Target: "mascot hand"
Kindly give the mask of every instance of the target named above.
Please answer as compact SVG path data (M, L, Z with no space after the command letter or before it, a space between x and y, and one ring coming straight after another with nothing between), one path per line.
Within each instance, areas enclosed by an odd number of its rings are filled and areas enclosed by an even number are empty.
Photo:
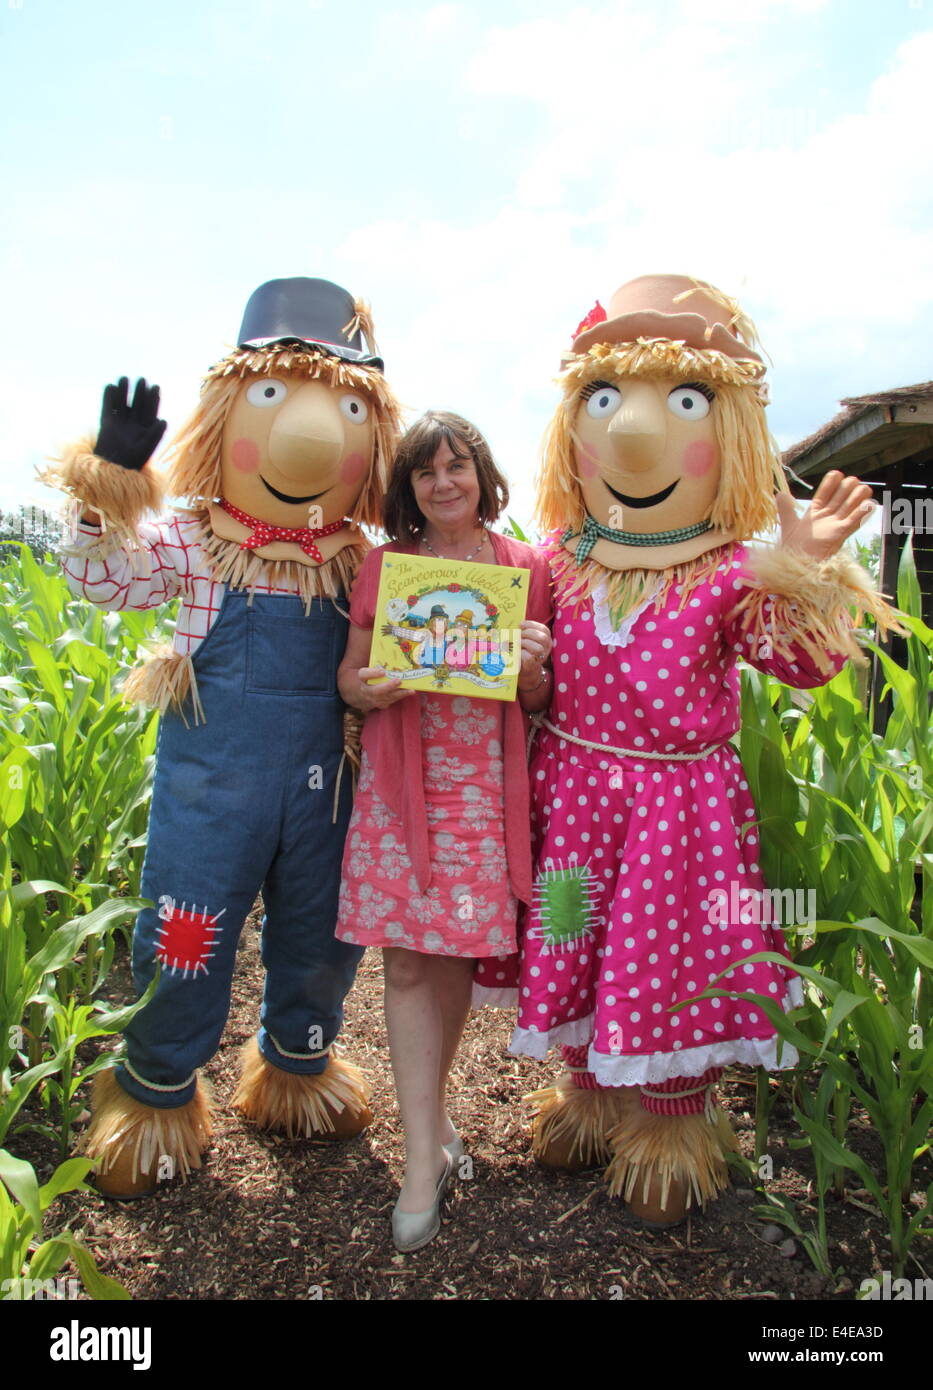
M104 390L99 434L95 450L97 456L127 469L136 470L142 469L156 449L166 429L166 421L158 419L160 392L158 385L148 387L144 378L137 381L131 405L128 400L128 378L121 378L117 384L108 385Z
M779 494L776 499L781 527L781 544L789 549L805 553L818 560L823 560L834 554L848 537L856 532L875 508L870 488L857 479L833 470L826 474L806 511L798 517L792 498L786 493Z

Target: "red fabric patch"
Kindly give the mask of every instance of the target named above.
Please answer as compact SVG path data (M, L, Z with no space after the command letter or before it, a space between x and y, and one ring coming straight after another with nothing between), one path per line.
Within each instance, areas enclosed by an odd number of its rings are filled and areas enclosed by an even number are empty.
M200 912L183 904L178 908L174 899L164 895L160 900L159 915L161 920L155 952L156 959L173 972L181 971L186 974L208 973L207 962L213 953L213 944L220 931L217 922L222 913L209 914L206 908Z
M606 311L597 299L594 306L578 325L573 335L574 342L580 334L599 323L606 321L607 317Z

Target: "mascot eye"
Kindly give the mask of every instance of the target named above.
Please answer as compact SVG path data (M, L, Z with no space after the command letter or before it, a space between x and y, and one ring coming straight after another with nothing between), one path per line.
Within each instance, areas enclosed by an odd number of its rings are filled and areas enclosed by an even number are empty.
M362 423L367 420L369 411L367 403L361 396L354 394L344 394L339 401L339 409L345 417L355 423Z
M667 401L668 409L678 418L688 420L700 420L708 415L714 394L709 388L698 384L679 387L670 392Z
M256 381L247 389L246 398L251 405L259 407L268 407L277 405L287 396L287 386L281 381L269 378Z
M607 383L595 383L592 388L587 388L586 403L587 414L592 418L597 419L607 418L615 413L619 407L622 398L619 390Z

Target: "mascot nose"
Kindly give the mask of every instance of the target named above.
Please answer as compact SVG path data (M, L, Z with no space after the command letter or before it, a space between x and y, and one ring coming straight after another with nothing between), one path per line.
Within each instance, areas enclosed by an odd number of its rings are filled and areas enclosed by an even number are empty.
M616 463L625 470L638 472L650 470L659 462L666 443L666 424L663 407L654 390L650 388L625 393L622 404L610 422L608 433Z
M339 463L344 447L345 437L342 419L335 400L328 390L318 391L306 386L294 393L278 411L268 438L267 449L269 460L278 471L296 483L302 483L315 475L329 471Z

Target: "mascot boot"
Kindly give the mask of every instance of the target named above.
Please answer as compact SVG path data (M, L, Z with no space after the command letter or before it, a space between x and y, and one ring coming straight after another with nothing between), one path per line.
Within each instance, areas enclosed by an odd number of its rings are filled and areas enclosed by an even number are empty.
M336 1047L331 1047L326 1069L317 1075L294 1074L271 1065L262 1054L254 1036L243 1048L241 1078L232 1104L245 1118L264 1130L284 1133L289 1138L309 1138L342 1140L354 1137L369 1127L373 1117L368 1104L372 1088L358 1067L336 1056Z
M594 1077L586 1068L588 1047L564 1047L562 1051L567 1068L554 1085L538 1090L525 1098L535 1108L532 1148L534 1159L543 1166L572 1172L604 1166L612 1156L610 1135L637 1102L637 1091L633 1088L606 1088L598 1086Z
M714 1086L722 1068L712 1068L700 1078L676 1078L640 1089L640 1105L634 1105L608 1137L612 1155L606 1174L610 1195L624 1198L632 1215L649 1227L662 1228L680 1223L692 1205L703 1207L728 1186L727 1152L739 1149L727 1117L715 1099Z
M117 1082L113 1068L109 1068L97 1074L93 1095L93 1119L76 1150L98 1161L94 1183L103 1197L125 1200L152 1195L160 1182L179 1176L186 1178L193 1169L200 1168L203 1152L208 1148L212 1134L210 1099L206 1081L198 1077L194 1096L182 1108L160 1109L142 1103L127 1095Z

